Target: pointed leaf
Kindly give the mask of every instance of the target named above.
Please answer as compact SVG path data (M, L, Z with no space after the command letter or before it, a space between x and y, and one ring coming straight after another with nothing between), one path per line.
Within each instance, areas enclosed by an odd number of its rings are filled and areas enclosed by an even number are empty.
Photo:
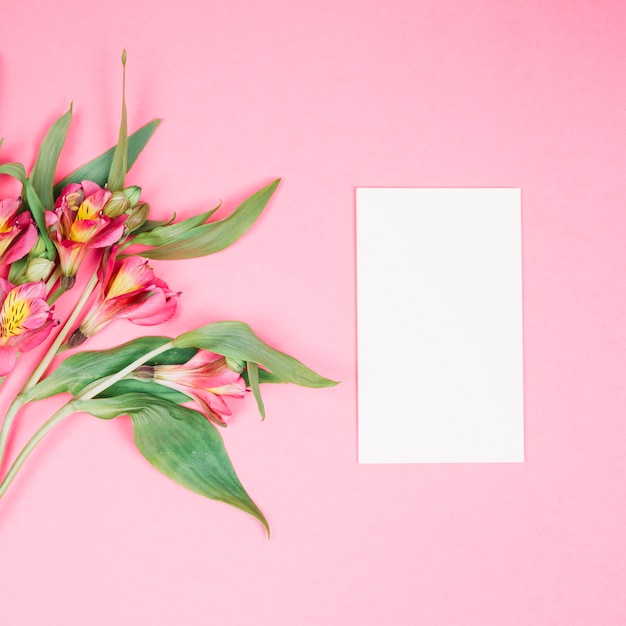
M196 330L182 334L173 340L175 346L181 348L195 347L211 351L221 355L250 362L261 364L284 381L315 388L334 386L336 382L321 376L294 358L267 345L258 338L247 324L235 321L226 321L209 324Z
M118 141L114 153L108 178L108 187L110 191L121 191L124 187L125 176L128 168L127 164L128 160L127 113L125 99L126 69L126 50L124 50L122 56L123 73L122 94L122 107L121 120Z
M86 179L94 182L103 187L107 181L115 150L115 146L104 153L74 171L56 184L54 190L55 196L58 196L64 187L71 183L79 183ZM143 126L128 137L128 171L132 166L137 158L152 136L160 123L161 119L156 119Z
M64 144L67 133L72 116L72 106L69 110L54 123L46 135L39 149L38 155L32 170L30 177L33 187L45 209L52 210L54 206L53 186L56 169L61 150Z
M266 519L247 493L238 478L226 451L222 438L215 428L198 412L146 394L132 393L112 398L72 402L76 409L104 419L110 419L120 415L128 414L133 422L135 444L144 457L156 468L174 481L203 496L230 504L250 514L259 520L269 534L269 527Z
M0 166L0 174L3 174L11 176L19 181L23 184L26 179L26 174L24 166L20 163L6 163L1 165Z
M205 223L220 207L216 208L176 223L158 225L153 229L149 231L139 233L130 240L127 245L164 246L184 239L187 234L195 228Z
M175 212L169 220L147 220L139 227L133 231L133 235L135 235L144 232L148 232L160 227L168 225L173 223L176 217Z
M199 226L187 232L181 240L140 252L141 256L153 259L167 259L172 260L198 257L215 253L224 249L241 237L252 225L260 215L279 183L280 178L254 194L242 203L231 215L224 219Z
M31 183L30 179L26 179L23 184L23 189L26 202L38 228L40 238L44 242L46 249L46 258L53 261L57 255L56 249L49 237L45 222L45 214L46 210Z
M256 401L262 419L265 419L265 413L264 404L261 395L259 385L259 371L258 364L254 362L247 362L247 368L249 384Z

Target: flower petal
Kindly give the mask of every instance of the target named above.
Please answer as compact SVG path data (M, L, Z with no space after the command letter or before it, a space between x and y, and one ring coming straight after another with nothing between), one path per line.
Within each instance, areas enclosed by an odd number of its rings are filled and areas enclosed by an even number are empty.
M16 363L17 357L17 350L13 346L5 345L0 347L0 376L5 376L10 373L13 369Z

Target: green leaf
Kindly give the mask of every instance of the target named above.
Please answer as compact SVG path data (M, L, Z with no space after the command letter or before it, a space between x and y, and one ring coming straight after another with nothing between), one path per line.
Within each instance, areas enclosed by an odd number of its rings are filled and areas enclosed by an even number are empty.
M187 234L195 228L205 223L220 207L216 208L176 223L160 224L150 231L141 232L129 241L128 245L163 246L175 243L184 239Z
M85 180L89 180L103 186L107 181L113 158L116 147L114 146L104 153L74 171L56 184L54 188L54 193L57 197L64 187L71 183L79 183ZM161 120L156 119L143 126L128 137L128 171L130 169L145 146L153 135Z
M169 220L146 220L140 227L133 231L133 235L145 232L151 231L157 228L168 225L174 222L176 216L175 212Z
M29 262L28 256L25 256L15 261L10 264L10 268L8 278L9 282L15 285L24 271Z
M11 176L19 181L23 184L26 180L26 172L24 166L20 163L7 163L0 165L0 174L3 174Z
M249 384L255 398L262 419L265 419L265 413L264 404L261 395L259 385L259 371L258 364L254 362L247 362L247 368Z
M177 404L182 404L191 400L189 396L178 391L157 383L150 380L128 379L124 379L108 387L108 388L96 397L101 398L107 398L129 393L141 393L156 396Z
M54 123L46 135L39 149L38 155L30 175L32 185L44 208L51 211L54 207L54 199L53 190L55 173L60 153L64 143L72 116L72 106L69 110Z
M123 73L122 94L122 107L121 120L118 141L114 153L108 178L108 187L110 191L121 191L124 187L125 176L128 169L128 146L127 123L127 113L125 99L126 69L126 50L124 50L122 56Z
M252 225L257 219L280 182L279 179L254 194L246 200L229 216L225 219L198 226L190 230L179 240L141 252L141 256L153 259L167 259L172 260L192 258L215 253L224 249L241 237Z
M224 502L249 513L261 522L269 535L269 526L265 517L249 496L239 480L226 451L222 438L215 428L197 411L176 405L161 398L139 393L132 393L112 398L72 402L76 409L104 419L110 419L120 415L128 414L133 422L135 444L144 457L161 472L179 484L205 497Z
M262 384L271 384L283 383L288 382L271 373L259 367L258 371L259 383ZM250 387L250 382L249 377L247 371L243 371L241 375L245 382L246 386Z
M100 379L118 372L144 355L170 341L167 337L146 336L136 339L112 349L100 351L91 351L79 352L67 358L46 378L33 387L25 396L26 401L37 400L61 393L67 392L75 395L89 385ZM148 364L184 363L192 357L196 350L170 350L151 360Z
M24 195L32 216L37 224L39 235L46 248L46 258L53 261L57 255L57 251L48 234L45 222L45 214L46 210L31 183L30 179L26 179L23 184Z
M267 345L258 338L247 324L235 321L226 321L209 324L198 329L180 335L173 340L173 344L179 348L195 347L211 351L221 355L263 365L284 382L291 382L302 386L316 388L333 386L339 383L321 376L294 358Z

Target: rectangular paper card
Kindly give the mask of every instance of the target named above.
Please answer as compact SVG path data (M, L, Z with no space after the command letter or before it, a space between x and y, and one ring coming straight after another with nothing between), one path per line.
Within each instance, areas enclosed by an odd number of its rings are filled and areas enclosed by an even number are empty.
M459 463L524 462L521 249L520 189L390 189L368 188L357 190L358 419L358 458L360 463Z

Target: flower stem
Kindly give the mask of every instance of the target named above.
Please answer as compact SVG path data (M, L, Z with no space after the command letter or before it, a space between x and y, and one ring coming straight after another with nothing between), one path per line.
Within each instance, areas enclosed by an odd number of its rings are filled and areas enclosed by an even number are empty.
M13 464L0 484L0 499L5 492L26 459L35 447L52 428L63 419L75 411L72 402L69 402L62 407L46 422L38 429L16 458Z
M13 420L24 403L23 397L17 396L10 406L6 414L0 429L0 469L2 466L2 462L4 455L9 431Z
M95 381L81 390L74 398L78 400L87 400L93 398L115 383L121 380L137 368L160 354L173 348L173 342L169 341L161 346L143 355L118 372L111 375Z
M97 272L94 272L66 322L40 363L25 383L20 392L21 395L28 391L37 384L47 368L57 353L83 309L96 286L98 281Z
M92 384L86 387L69 402L62 407L46 422L35 433L16 458L13 464L0 484L0 499L26 459L35 447L52 428L63 419L75 411L74 401L92 399L107 388L120 380L135 369L156 356L172 348L173 342L169 342L147 353L117 373L96 381ZM8 432L14 417L24 403L23 396L18 396L9 409L0 432L0 465L2 453L4 449Z

